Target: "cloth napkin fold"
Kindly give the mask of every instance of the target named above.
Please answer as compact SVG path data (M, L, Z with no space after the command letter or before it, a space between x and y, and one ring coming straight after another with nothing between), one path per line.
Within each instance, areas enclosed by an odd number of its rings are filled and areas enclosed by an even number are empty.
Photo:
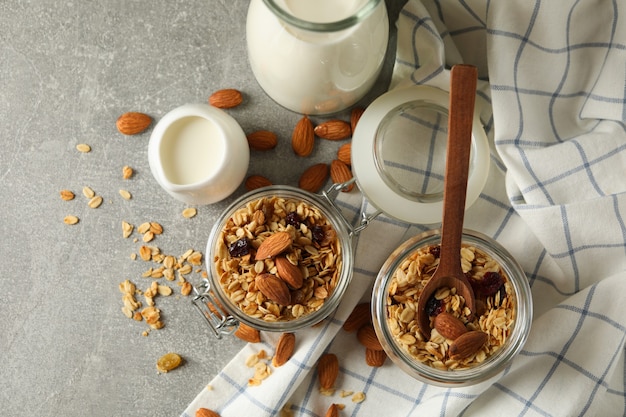
M478 201L467 211L464 226L494 237L520 262L531 284L535 317L527 343L508 369L496 378L471 387L447 389L416 382L388 360L382 368L370 368L364 362L364 351L353 334L342 331L341 326L357 302L369 300L372 284L385 258L406 238L437 225L409 225L379 215L358 238L353 281L335 314L318 326L298 332L294 357L258 386L247 385L253 372L244 362L263 348L271 357L278 335L263 333L261 343L248 345L209 383L213 390L202 390L183 413L183 417L193 417L198 407L214 409L224 417L290 415L323 416L332 402L345 405L341 416L483 416L488 415L527 416L626 415L625 368L626 304L621 300L626 291L626 17L626 3L566 0L558 2L525 1L491 2L484 0L459 2L409 0L399 16L397 53L391 89L420 83L448 90L450 65L463 62L478 66L481 77L476 105L491 143L490 177ZM341 366L336 392L332 397L319 394L315 362L326 350L337 355ZM339 196L337 202L347 218L357 221L360 212L373 210L357 191ZM351 396L341 397L340 390L365 393L365 401L353 402Z

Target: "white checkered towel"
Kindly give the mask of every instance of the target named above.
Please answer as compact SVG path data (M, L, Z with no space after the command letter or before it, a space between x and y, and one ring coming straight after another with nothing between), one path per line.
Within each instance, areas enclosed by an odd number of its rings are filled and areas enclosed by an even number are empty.
M448 89L450 65L463 62L478 66L481 79L477 104L492 145L491 168L488 182L478 201L467 212L465 226L496 238L522 264L532 288L535 317L527 344L512 364L498 379L467 388L445 389L422 384L403 373L388 360L382 368L368 368L363 359L363 350L353 335L339 330L350 311L362 299L368 299L371 285L384 259L403 239L433 226L409 226L380 216L359 237L354 282L335 315L322 326L298 332L296 351L292 359L257 387L247 386L252 371L243 364L250 354L264 348L271 356L277 335L263 334L264 343L245 347L211 383L212 391L203 390L182 414L191 417L199 406L214 409L224 416L276 416L285 407L295 415L323 416L331 403L345 404L341 416L575 416L580 415L621 416L626 414L624 347L626 332L626 15L626 3L619 1L561 0L462 1L410 0L398 18L398 48L392 88L408 84L426 84ZM349 397L319 395L314 364L325 350L337 354L340 364L339 388L366 394L364 402L353 403ZM360 196L356 192L338 197L341 208L354 219L360 208Z

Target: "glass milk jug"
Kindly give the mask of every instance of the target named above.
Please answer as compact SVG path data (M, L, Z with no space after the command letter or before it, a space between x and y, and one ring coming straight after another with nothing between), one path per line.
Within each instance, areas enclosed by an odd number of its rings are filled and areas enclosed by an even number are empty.
M288 109L302 114L315 115L336 113L353 105L368 92L376 80L382 67L389 37L389 25L385 1L379 0L251 0L247 17L247 42L249 61L253 72L262 89L277 103Z

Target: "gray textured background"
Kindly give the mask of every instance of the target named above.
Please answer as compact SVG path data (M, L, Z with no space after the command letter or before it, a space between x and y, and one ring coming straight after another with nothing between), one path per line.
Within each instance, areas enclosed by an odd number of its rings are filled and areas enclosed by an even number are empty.
M252 152L249 173L263 174L276 183L295 185L305 165L333 160L338 143L319 142L313 155L305 160L295 158L290 146L291 130L300 116L279 107L264 94L253 77L246 59L245 24L248 1L187 0L165 1L130 0L76 1L0 1L0 250L0 348L1 414L8 416L177 416L243 344L238 339L215 340L188 299L178 296L156 299L167 327L144 337L140 334L148 326L123 317L118 283L129 278L145 290L151 280L140 277L149 265L129 258L142 245L121 237L121 220L137 225L145 221L158 221L166 231L152 243L168 254L179 255L190 247L204 252L208 233L215 219L231 200L245 191L241 188L225 202L200 208L196 218L184 219L180 214L186 206L165 194L151 177L147 159L149 132L129 138L117 133L114 120L125 111L142 111L157 120L170 110L186 103L205 102L212 91L222 88L237 88L245 93L245 105L229 111L247 133L262 128L279 134L279 148L266 153ZM396 16L404 1L388 1L392 33L386 68L373 92L363 101L364 105L386 90L392 65ZM169 351L179 352L187 360L183 367L166 375L155 372L156 358ZM88 185L105 198L99 209L89 209L80 189ZM65 202L58 197L60 189L70 189L77 194L75 201ZM130 165L137 171L130 181L121 180L122 166ZM65 226L62 218L71 213L81 218L79 225ZM74 149L79 142L92 145L92 153L82 155ZM122 188L131 191L133 199L125 202L117 193ZM199 282L197 274L189 280Z

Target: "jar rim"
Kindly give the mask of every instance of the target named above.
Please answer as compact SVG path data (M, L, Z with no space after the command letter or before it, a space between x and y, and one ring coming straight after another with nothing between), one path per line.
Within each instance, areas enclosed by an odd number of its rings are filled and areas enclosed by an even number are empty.
M320 23L308 21L297 17L287 11L274 0L263 0L263 3L277 16L289 24L297 28L317 32L335 32L350 28L363 20L372 13L382 0L367 0L365 4L354 13L347 17L336 21Z
M463 229L463 243L474 245L494 258L506 272L512 285L516 298L516 319L513 330L505 345L481 364L462 370L439 370L428 365L420 363L394 341L387 326L385 302L391 276L400 263L408 256L419 248L440 242L440 229L434 229L422 233L408 240L401 245L390 255L377 276L373 290L371 307L375 330L385 350L395 364L408 374L423 382L444 387L473 385L497 376L508 364L513 357L521 350L527 339L532 321L532 301L529 283L523 270L519 264L501 244L481 233L467 229Z

